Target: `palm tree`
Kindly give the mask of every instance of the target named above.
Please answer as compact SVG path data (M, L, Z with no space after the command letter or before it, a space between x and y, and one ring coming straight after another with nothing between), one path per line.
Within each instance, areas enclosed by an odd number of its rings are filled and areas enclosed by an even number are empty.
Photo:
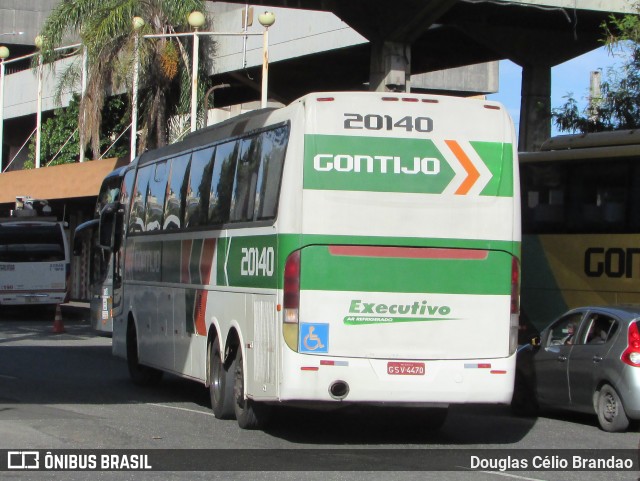
M88 60L88 74L86 91L79 110L79 127L84 145L90 144L94 157L99 158L99 136L102 119L102 111L108 92L131 91L131 78L135 32L131 20L136 16L144 18L145 24L138 34L158 33L169 34L188 30L187 15L194 10L205 11L204 0L62 0L47 19L41 35L44 39L43 54L45 61L55 58L54 48L71 38L79 38L86 49ZM188 94L190 86L189 50L184 43L189 37L176 38L147 39L139 42L141 99L139 108L142 131L138 145L140 150L165 145L169 136L167 120L170 114L188 112ZM77 65L63 74L59 89L79 74Z

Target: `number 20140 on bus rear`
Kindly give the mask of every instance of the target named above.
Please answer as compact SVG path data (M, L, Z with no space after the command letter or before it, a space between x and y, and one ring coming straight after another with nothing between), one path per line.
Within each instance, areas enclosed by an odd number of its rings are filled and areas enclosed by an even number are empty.
M381 403L445 407L451 403L508 403L512 396L519 307L520 198L513 125L503 107L493 102L411 94L334 93L308 95L284 108L255 111L196 132L178 144L143 154L124 176L121 213L101 218L101 229L123 229L122 241L115 235L123 275L121 311L114 313L113 350L127 359L134 380L151 380L166 370L210 385L213 410L217 417L236 417L242 427L259 427L271 404L283 403Z

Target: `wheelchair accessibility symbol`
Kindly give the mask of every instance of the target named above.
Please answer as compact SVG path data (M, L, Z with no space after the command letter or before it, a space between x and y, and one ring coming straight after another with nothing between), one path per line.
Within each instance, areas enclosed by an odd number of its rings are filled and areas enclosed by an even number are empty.
M317 353L328 353L328 344L329 324L316 324L300 323L300 352Z

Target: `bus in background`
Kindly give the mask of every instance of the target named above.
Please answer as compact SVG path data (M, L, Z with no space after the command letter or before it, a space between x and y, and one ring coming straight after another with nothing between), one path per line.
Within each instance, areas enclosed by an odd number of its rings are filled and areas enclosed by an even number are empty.
M545 143L540 152L520 153L522 188L523 225L522 264L522 318L539 330L568 309L586 305L606 305L624 303L640 303L640 179L640 131L619 131L554 137Z
M29 197L19 197L11 217L0 219L0 306L55 306L67 301L69 293L70 257L67 240L64 229L67 224L47 215L50 211L47 201L33 199Z
M123 189L123 181L127 170L133 169L133 164L115 169L106 176L102 183L95 208L94 219L90 220L79 225L74 232L73 249L73 254L80 257L86 250L88 257L88 287L90 302L90 320L92 328L100 332L111 333L113 328L113 309L120 306L122 290L121 261L120 252L101 248L98 241L98 230L100 214L105 207L120 209L120 199Z
M123 311L113 319L113 353L127 359L131 376L136 383L157 382L164 370L208 385L214 416L235 419L242 428L262 427L273 404L340 406L355 403L419 408L415 417L433 428L443 423L450 403L510 403L513 390L519 307L520 198L513 125L505 109L495 102L411 94L347 92L310 94L281 109L262 109L190 134L183 142L140 155L130 197L123 196L122 209L103 209L100 224L100 244L115 251L124 248ZM115 234L123 222L127 228L123 238Z

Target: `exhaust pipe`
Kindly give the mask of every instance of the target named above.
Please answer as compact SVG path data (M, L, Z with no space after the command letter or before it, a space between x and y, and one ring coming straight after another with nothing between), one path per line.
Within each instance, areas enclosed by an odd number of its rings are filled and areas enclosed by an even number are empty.
M337 400L342 400L346 398L349 393L349 385L344 381L339 380L332 383L329 388L329 393L331 397Z

